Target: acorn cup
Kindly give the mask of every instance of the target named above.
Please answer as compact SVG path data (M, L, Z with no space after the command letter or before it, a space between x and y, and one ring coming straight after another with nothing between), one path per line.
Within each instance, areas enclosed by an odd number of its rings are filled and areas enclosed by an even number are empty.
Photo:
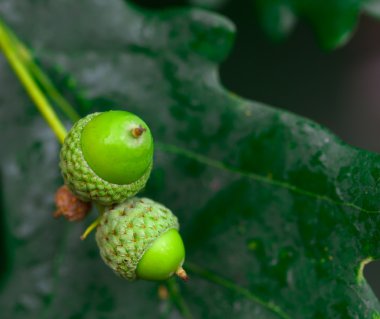
M93 201L103 206L108 206L120 203L133 196L143 189L150 175L153 161L153 140L149 129L145 122L135 115L124 111L109 111L102 113L93 113L79 120L70 131L64 141L60 155L60 166L65 183L74 195L86 202Z
M176 274L184 280L189 279L182 267L185 257L185 251L182 239L178 232L179 226L177 218L170 210L162 205L147 198L139 198L135 197L113 208L107 208L101 218L96 233L96 239L103 261L118 275L129 280L139 279L152 280L165 280Z

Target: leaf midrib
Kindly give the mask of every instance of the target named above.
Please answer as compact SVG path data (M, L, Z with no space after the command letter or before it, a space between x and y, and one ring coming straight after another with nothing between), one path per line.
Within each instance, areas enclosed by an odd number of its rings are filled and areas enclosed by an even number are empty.
M196 152L185 149L176 145L159 142L155 142L156 148L164 152L185 157L207 166L226 172L238 175L255 181L291 191L291 192L316 199L316 200L323 201L340 206L347 207L369 214L379 214L380 210L369 210L354 203L336 200L326 195L318 194L298 187L290 183L260 175L256 173L244 171L215 159L202 155Z
M249 290L231 281L201 267L199 265L192 263L186 263L186 268L191 272L197 275L202 278L202 279L234 292L240 295L245 297L246 299L256 303L276 315L280 318L285 319L291 319L279 306L272 302L266 302L256 295Z

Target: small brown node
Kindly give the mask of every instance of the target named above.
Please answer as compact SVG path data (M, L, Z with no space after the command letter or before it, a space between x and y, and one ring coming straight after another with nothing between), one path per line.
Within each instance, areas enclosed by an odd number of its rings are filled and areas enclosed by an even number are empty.
M131 131L132 136L135 138L137 138L141 136L146 130L146 128L141 127L143 126L140 126L133 128Z
M78 221L84 219L87 215L91 209L91 203L84 202L79 199L73 194L71 192L66 185L64 185L58 189L55 195L55 201L57 209L53 214L54 218L58 218L61 216L65 217L69 221Z

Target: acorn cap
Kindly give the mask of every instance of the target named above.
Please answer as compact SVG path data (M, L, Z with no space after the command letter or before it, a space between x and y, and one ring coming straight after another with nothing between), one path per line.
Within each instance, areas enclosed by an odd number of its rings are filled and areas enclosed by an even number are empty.
M135 198L130 199L114 208L113 209L107 208L101 218L96 234L96 239L100 252L101 257L108 266L113 269L115 273L124 278L130 280L136 279L136 269L140 260L153 243L157 239L166 232L171 229L179 229L178 221L175 215L166 207L147 198Z
M85 202L94 201L104 206L108 206L122 202L138 193L145 185L150 175L152 163L148 168L144 174L139 179L132 183L123 185L115 184L109 182L99 177L90 167L84 157L81 147L81 134L84 127L95 117L102 113L92 113L77 122L70 131L64 141L60 154L60 167L65 183L73 193L80 199Z

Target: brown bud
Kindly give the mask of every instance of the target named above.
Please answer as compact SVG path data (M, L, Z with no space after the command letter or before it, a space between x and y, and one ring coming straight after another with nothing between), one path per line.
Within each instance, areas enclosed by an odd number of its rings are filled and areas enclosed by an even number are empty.
M55 201L57 209L53 215L56 218L63 216L69 221L78 221L84 219L89 212L91 208L91 202L84 202L79 199L73 194L71 192L65 184L57 190L55 197Z
M140 126L133 128L131 131L132 136L135 138L137 138L141 136L146 130L146 128L141 127L143 126Z

